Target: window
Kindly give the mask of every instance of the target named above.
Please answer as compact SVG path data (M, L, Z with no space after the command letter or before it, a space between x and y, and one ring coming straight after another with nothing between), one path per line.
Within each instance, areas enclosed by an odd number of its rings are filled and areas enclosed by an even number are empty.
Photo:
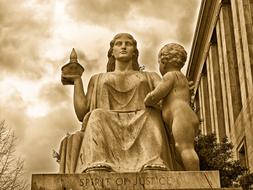
M238 151L237 149L238 156L239 162L240 160L241 165L247 168L249 167L248 162L247 156L247 152L245 140L244 138L242 142L238 147Z

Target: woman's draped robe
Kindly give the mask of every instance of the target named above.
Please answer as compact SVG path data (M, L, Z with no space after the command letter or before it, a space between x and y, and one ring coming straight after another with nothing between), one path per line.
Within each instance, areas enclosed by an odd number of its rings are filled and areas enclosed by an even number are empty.
M117 172L136 172L141 171L144 166L152 165L165 167L169 170L174 170L173 165L176 165L173 162L170 146L168 142L168 129L166 133L165 127L161 118L161 114L159 110L152 108L146 108L144 104L144 99L147 94L154 89L154 82L159 76L155 73L132 71L124 73L103 73L93 76L90 81L92 84L93 88L88 87L88 91L92 89L89 93L89 102L90 112L87 113L83 121L82 130L64 138L61 143L60 152L60 173L81 173L89 169L99 166L106 166Z

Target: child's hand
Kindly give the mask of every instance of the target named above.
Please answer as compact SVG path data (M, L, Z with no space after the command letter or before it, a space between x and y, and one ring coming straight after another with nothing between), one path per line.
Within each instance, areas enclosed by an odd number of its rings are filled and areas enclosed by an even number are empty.
M152 97L151 93L148 93L145 98L144 100L144 104L147 106L154 106L155 104Z
M159 110L161 110L161 101L158 102L158 103L154 101L154 99L151 93L148 93L145 99L144 98L144 103L147 107L151 107L155 108Z
M193 81L189 81L188 84L189 84L189 88L191 96L194 95L195 85Z

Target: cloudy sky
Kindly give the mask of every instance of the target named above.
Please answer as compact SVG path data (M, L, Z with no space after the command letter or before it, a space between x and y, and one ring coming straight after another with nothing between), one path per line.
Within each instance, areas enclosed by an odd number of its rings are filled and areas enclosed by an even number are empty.
M61 139L68 133L80 129L80 124L75 115L72 103L73 86L63 86L60 81L61 68L68 60L72 47L76 49L80 63L84 66L83 82L86 88L89 79L93 74L105 71L107 59L106 57L110 41L114 35L120 32L130 32L137 40L140 53L139 62L145 65L146 70L157 71L157 58L158 50L168 42L178 42L185 46L188 52L190 51L198 13L201 0L70 0L0 0L0 120L4 120L7 125L13 129L18 139L17 153L25 159L25 168L28 173L34 173L57 172L57 164L52 157L52 149L58 150Z

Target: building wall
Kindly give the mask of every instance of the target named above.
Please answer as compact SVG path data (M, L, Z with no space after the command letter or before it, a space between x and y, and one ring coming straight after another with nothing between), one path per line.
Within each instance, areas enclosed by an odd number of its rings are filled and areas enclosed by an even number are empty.
M234 156L253 171L253 128L252 124L253 116L253 83L252 79L253 65L253 0L202 0L200 11L194 37L191 53L189 59L189 65L186 74L189 80L193 80L195 84L195 109L201 121L200 129L203 134L215 133L219 142L226 136L234 145Z

